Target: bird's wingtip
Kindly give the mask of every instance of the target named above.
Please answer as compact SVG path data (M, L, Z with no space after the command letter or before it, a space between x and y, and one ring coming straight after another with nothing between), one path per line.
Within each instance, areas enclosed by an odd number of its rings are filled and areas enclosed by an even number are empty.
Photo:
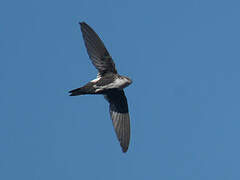
M127 152L128 148L129 147L122 147L122 152L125 153Z
M84 24L86 24L84 21L80 22L79 20L79 24L82 26Z

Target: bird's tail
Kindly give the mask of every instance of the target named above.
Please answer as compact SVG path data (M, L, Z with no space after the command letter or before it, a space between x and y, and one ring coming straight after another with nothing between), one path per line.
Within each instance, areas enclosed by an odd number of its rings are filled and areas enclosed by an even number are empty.
M88 94L99 94L97 93L96 92L94 86L95 85L91 82L88 83L82 87L75 89L74 89L68 92L71 93L70 96L74 96Z
M85 90L84 88L79 88L69 91L71 97L72 96L76 96L81 95L88 94Z

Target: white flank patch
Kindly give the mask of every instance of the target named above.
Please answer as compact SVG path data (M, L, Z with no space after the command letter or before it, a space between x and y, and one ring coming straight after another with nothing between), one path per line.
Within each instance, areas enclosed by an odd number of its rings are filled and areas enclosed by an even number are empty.
M93 81L89 81L94 83L97 82L99 80L100 80L101 77L96 77L98 78L91 80Z
M89 82L93 82L94 83L98 81L99 79L100 81L101 76L99 72L97 75L97 78Z

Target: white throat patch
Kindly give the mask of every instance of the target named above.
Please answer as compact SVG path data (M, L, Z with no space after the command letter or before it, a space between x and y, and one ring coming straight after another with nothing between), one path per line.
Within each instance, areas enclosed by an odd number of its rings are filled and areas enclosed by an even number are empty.
M132 83L130 82L129 81L129 80L125 78L116 78L113 82L104 86L100 86L94 85L95 86L92 86L96 88L96 92L102 91L102 90L117 89L122 89L126 87ZM94 82L98 81L96 80L98 79L94 80Z

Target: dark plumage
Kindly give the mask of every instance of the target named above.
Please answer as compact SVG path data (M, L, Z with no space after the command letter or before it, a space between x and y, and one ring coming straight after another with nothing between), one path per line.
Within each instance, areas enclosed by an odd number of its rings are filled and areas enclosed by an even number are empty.
M116 134L120 143L123 152L126 152L128 148L130 139L130 119L128 109L127 99L123 90L126 87L132 83L131 79L127 77L118 75L115 65L109 53L101 40L91 27L84 22L78 24L80 24L83 37L86 48L89 56L93 64L99 72L97 78L91 81L82 87L69 91L71 97L72 96L82 95L89 94L102 94L109 103L110 104L109 108L110 114Z

